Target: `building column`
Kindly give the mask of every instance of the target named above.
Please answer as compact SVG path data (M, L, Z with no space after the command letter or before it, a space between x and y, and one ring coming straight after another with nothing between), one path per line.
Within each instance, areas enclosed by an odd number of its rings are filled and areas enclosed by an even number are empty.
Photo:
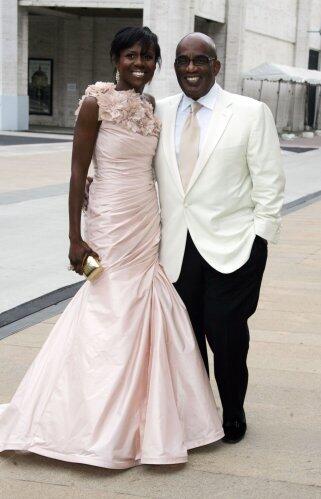
M0 130L27 130L29 123L29 111L27 90L28 76L28 14L26 10L22 8L18 8L18 2L14 1L0 0Z
M231 92L240 93L242 83L243 61L243 50L245 26L246 0L227 0L226 25L227 23L226 44L225 66L224 81L224 88Z
M294 58L294 66L305 68L309 67L308 66L309 54L309 35L308 31L310 28L311 2L304 0L298 0L297 7L297 15L296 38Z
M155 0L144 0L144 10L143 25L148 27L158 35L159 41L162 51L162 67L160 71L156 71L154 79L150 87L146 90L151 92L156 98L160 98L175 94L180 91L176 78L173 65L174 63L176 47L180 39L187 34L194 31L194 0L158 0L156 7Z

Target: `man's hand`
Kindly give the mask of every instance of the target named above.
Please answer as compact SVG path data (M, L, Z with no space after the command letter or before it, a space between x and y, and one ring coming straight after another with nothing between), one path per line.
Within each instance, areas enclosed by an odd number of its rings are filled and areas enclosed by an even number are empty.
M93 181L93 178L89 176L87 176L86 180L84 196L83 205L83 210L85 210L86 211L88 207L89 197L89 192L90 186Z

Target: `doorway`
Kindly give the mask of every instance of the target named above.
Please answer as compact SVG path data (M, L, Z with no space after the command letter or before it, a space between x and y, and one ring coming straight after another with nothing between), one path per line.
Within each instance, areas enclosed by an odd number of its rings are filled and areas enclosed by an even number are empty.
M316 100L316 85L308 85L308 118L307 122L308 126L313 128L315 123ZM313 50L309 50L309 54L308 69L317 70L319 69L319 51Z

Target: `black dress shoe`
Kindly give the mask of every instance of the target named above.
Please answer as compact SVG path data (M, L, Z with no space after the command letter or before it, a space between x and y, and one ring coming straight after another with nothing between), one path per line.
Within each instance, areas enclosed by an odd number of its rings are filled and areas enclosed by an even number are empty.
M243 419L235 418L235 419L224 422L223 423L223 428L225 435L222 440L226 443L236 443L242 440L246 432L247 427L245 418Z

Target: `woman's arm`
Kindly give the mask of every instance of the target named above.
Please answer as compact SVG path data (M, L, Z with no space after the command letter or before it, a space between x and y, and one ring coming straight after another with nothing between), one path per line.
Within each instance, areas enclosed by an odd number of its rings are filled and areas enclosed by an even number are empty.
M74 269L78 274L82 275L82 263L85 256L91 254L97 257L99 256L82 240L81 233L81 212L83 203L85 184L100 124L98 121L98 106L95 97L87 97L82 104L75 127L72 156L70 185L69 196L69 231L70 247L69 256L70 262Z

